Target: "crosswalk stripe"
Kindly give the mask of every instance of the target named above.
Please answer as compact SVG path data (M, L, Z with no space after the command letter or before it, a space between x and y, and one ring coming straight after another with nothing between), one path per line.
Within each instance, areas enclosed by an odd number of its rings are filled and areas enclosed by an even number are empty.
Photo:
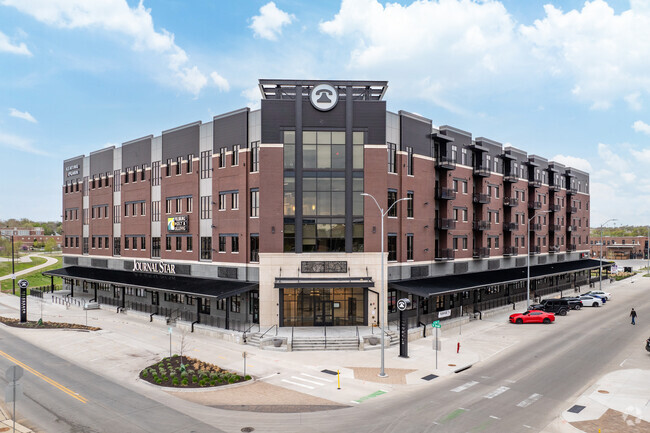
M531 395L531 396L517 404L518 407L526 407L530 405L542 397L542 395L536 393Z
M330 383L334 382L332 380L326 379L319 377L313 376L305 373L301 373L301 375L303 375L309 377L313 379L317 379L317 380L326 382Z
M322 386L325 384L310 380L295 376L291 376L291 378L309 383L320 386Z
M457 387L451 390L453 392L460 392L465 390L479 383L475 381L471 381L469 382L468 382L463 385Z
M484 394L484 398L491 399L505 392L511 388L503 386L485 395Z
M306 388L310 389L314 389L314 387L298 383L294 382L284 379L282 379L282 381L290 384Z

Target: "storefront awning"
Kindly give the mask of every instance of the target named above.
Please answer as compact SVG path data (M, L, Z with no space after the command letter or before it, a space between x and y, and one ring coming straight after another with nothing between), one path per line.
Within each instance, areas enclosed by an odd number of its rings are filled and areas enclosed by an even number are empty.
M397 281L389 283L387 287L427 298L431 296L462 291L474 288L521 281L527 279L527 267L518 267L507 269L470 273L437 277ZM599 268L599 260L580 260L569 262L561 262L530 267L530 278L534 279L578 271ZM603 262L603 268L611 267L613 263Z
M211 297L219 299L225 298L259 288L257 283L246 282L235 280L201 278L164 274L156 274L84 267L76 266L72 266L43 272L44 275L66 278L79 279L92 282L111 284L118 286L141 288L166 292L182 293L192 296Z
M347 278L294 278L289 277L281 278L275 278L275 288L359 288L366 288L375 287L371 277Z

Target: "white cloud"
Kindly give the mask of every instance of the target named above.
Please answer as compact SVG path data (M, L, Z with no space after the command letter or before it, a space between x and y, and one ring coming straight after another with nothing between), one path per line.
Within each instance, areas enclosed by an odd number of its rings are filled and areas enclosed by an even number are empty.
M282 27L291 23L295 18L294 14L289 14L277 8L274 2L269 2L260 8L260 15L252 16L252 23L250 26L256 36L262 38L275 41L282 31Z
M210 75L215 85L222 91L228 91L230 88L229 82L226 79L216 72L212 72Z
M622 153L616 153L611 150L611 146L603 143L598 143L598 154L605 164L609 167L615 172L622 173L628 171L629 163L623 158Z
M11 42L8 36L1 32L0 33L0 52L4 52L21 55L32 56L32 54L28 48L27 48L26 44L22 42L16 45Z
M641 96L639 92L636 92L625 96L624 98L628 105L631 110L638 111L642 109L642 104L640 98Z
M125 0L33 0L28 2L21 0L0 0L1 4L14 7L19 10L50 26L68 29L98 29L130 38L134 50L140 52L150 52L163 57L171 74L168 82L173 83L196 96L208 82L204 74L195 66L189 64L187 53L174 42L174 34L164 29L156 31L150 11L145 8L142 0L132 9Z
M591 163L587 160L583 158L565 155L559 154L550 159L553 161L555 161L568 167L572 167L590 173L594 170L593 169Z
M247 101L247 105L251 110L255 110L260 108L261 104L260 99L260 90L258 86L254 86L246 89L241 92L241 96L243 96Z
M520 25L519 30L531 48L530 52L543 63L551 73L568 77L574 81L573 94L579 99L591 104L591 109L608 109L616 99L624 98L632 109L639 109L641 92L646 93L650 92L650 46L647 42L650 38L650 9L645 2L633 1L629 9L618 14L603 0L585 1L581 10L573 10L566 12L550 4L543 6L547 15L530 26Z
M640 120L636 120L632 126L635 132L641 132L650 135L650 125Z
M32 141L21 137L10 134L4 133L0 131L0 146L6 147L28 153L36 155L45 156L49 155L45 152L36 148L32 145Z
M631 149L633 150L630 151L633 157L638 161L648 164L650 164L650 149L643 149L639 151Z
M25 120L33 123L37 123L37 120L28 112L22 112L14 108L10 108L9 112L10 116Z

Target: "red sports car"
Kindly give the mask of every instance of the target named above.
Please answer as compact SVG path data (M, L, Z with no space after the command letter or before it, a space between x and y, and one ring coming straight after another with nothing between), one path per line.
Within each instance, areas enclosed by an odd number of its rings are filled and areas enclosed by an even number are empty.
M532 310L522 313L518 313L510 315L510 322L518 324L529 323L540 323L549 324L555 320L555 314L542 311L538 310Z

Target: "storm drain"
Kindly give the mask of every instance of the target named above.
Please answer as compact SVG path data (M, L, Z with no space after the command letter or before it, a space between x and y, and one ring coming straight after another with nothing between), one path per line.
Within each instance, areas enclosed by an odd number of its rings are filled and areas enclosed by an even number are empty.
M253 427L245 427L241 429L241 432L248 433L255 431Z
M579 413L587 406L575 405L569 409L568 412L575 413Z
M429 381L438 377L438 376L433 374L429 374L429 375L422 377L421 379L428 381Z
M322 370L321 372L332 375L337 375L338 373L334 371L326 369Z

